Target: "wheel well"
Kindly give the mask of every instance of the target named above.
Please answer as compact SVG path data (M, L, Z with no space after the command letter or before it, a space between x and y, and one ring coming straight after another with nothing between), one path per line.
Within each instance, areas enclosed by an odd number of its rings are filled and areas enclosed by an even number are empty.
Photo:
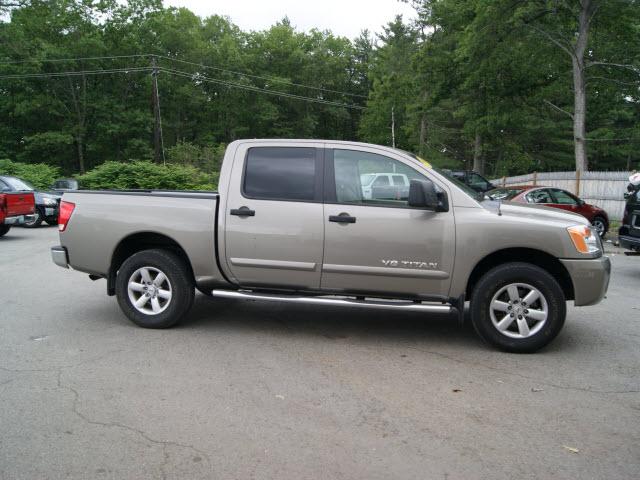
M141 232L129 236L122 239L115 249L111 261L107 283L107 291L108 295L114 295L116 274L123 262L132 255L140 251L155 248L159 248L171 251L182 259L189 270L192 280L194 277L193 270L189 259L185 251L176 241L165 235L152 232Z
M476 265L471 274L467 283L466 298L470 298L476 284L483 275L491 269L499 265L512 262L523 262L535 265L545 270L557 280L567 300L574 300L574 295L573 284L570 275L562 263L555 257L549 254L539 250L524 248L513 248L496 251L485 257Z

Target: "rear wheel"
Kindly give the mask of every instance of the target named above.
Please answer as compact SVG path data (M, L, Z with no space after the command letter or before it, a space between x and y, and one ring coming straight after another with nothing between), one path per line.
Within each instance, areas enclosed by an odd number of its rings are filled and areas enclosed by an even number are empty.
M116 295L120 307L127 317L139 326L146 328L168 328L178 323L190 309L194 298L194 287L192 278L189 270L182 259L170 251L158 249L140 251L128 258L119 269L116 279Z
M9 225L0 225L0 237L4 236L10 230L11 226Z
M607 223L605 219L601 217L595 217L592 223L593 227L602 239L608 231L608 227Z
M566 302L564 294L556 279L546 271L532 264L515 262L501 265L484 274L475 286L471 299L471 318L475 329L483 340L503 350L518 353L534 352L550 343L558 334L562 328L566 315Z
M43 215L41 211L36 207L33 214L26 216L23 224L22 225L27 228L34 228L40 226L43 220Z

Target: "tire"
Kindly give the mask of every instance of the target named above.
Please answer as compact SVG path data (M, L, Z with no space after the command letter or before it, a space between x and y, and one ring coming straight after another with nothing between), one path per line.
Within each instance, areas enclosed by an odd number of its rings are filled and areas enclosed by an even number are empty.
M58 219L56 218L46 218L45 220L48 225L53 226L57 226L58 224Z
M558 281L546 271L539 267L526 263L514 262L497 266L483 275L475 286L471 296L471 319L475 330L484 341L504 351L516 353L532 353L549 344L559 333L564 325L566 314L566 299ZM527 298L531 299L528 305L521 302Z
M36 228L40 226L43 220L44 216L41 211L37 207L31 217L33 219L29 220L25 219L24 223L22 225L23 227L28 228Z
M602 217L596 216L593 221L592 224L602 239L605 236L608 230L608 225L605 219Z
M184 317L191 308L194 298L194 284L191 273L183 260L172 252L160 249L152 249L138 252L124 261L117 274L116 281L116 294L119 306L127 317L140 327L161 329L174 326ZM162 273L167 279L158 282L158 277ZM143 303L138 307L133 303L138 299ZM145 294L144 289L148 292L153 289L151 295ZM150 298L145 302L142 297Z
M8 233L11 227L11 225L0 225L0 237L4 236L7 232Z

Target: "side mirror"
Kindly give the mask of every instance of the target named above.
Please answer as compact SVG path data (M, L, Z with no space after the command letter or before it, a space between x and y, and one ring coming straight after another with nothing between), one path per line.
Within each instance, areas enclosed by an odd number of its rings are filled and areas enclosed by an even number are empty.
M444 212L449 210L447 194L443 191L437 191L434 183L428 180L422 180L412 179L410 182L408 205L414 207L419 207L438 212Z

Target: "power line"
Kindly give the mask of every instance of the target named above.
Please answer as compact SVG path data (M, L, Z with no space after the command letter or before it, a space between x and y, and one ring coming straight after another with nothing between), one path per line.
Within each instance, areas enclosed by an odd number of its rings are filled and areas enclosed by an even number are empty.
M286 80L279 79L274 77L269 77L250 74L202 64L197 63L174 58L168 56L160 55L158 58L164 59L193 66L197 66L203 68L210 69L241 76L269 81L271 82L284 84L294 86L316 90L329 92L349 96L363 98L368 98L368 96L320 87L313 86L296 83Z
M0 61L0 65L22 64L29 63L54 63L78 61L103 60L126 59L137 58L154 57L197 67L214 70L240 76L268 81L281 84L321 91L359 98L368 98L367 95L358 94L320 87L302 84L272 77L256 75L241 72L179 59L164 55L146 54L133 54L131 55L98 56L54 59L28 59L18 60Z
M322 104L339 107L364 110L367 107L359 105L343 103L330 100L304 96L280 91L266 89L250 85L245 85L234 82L218 79L208 77L198 74L169 69L165 67L159 67L159 70L167 73L192 79L192 80L218 84L236 88L278 96L302 100Z
M95 75L117 73L131 73L147 71L151 71L151 67L131 67L127 68L107 69L93 70L71 71L42 73L14 74L0 75L0 79L16 79L39 78L73 76L88 75Z
M171 69L164 67L157 67L159 71L201 82L212 83L245 90L315 103L338 107L363 110L367 108L364 106L345 103L319 98L311 97L257 87L252 85L245 85L235 82L208 77L201 74L195 74L178 70ZM42 78L72 76L109 74L116 73L131 73L152 71L153 67L131 67L127 68L108 69L98 70L91 70L56 72L23 74L16 74L0 75L0 80L7 79L17 79Z

